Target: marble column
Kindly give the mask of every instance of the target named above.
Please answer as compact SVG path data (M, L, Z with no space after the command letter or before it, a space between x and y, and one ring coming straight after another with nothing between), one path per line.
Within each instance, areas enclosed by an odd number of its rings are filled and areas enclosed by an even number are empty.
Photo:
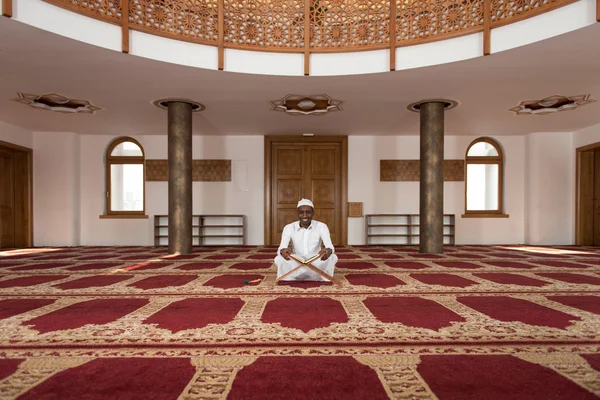
M190 254L192 250L192 104L180 101L169 101L168 106L168 212L169 217L168 238L170 254Z
M420 215L419 219L420 253L435 254L443 254L443 210L444 198L443 194L444 178L444 111L447 103L431 101L420 104Z

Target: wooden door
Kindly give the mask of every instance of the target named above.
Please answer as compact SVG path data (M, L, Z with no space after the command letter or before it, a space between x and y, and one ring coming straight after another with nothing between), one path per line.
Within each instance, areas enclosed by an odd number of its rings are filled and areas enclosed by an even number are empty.
M11 149L7 149L0 147L0 248L11 248L15 247L15 218L14 189L15 185L14 178L15 161L14 153Z
M265 137L265 244L279 244L284 226L298 219L297 203L300 198L310 198L316 207L314 219L326 223L330 230L333 244L347 244L347 137L326 138L282 137Z
M305 145L305 152L307 159L305 172L304 197L312 200L315 207L315 212L314 219L327 224L330 231L332 242L335 244L341 244L341 228L343 215L337 211L341 210L341 206L340 202L341 196L341 150L339 145Z
M31 153L15 150L14 153L14 205L15 227L15 238L14 247L30 247L30 197L30 165L29 161Z
M273 151L272 178L271 178L273 190L272 195L273 210L270 223L272 235L270 238L270 244L278 244L281 239L282 230L285 225L298 219L297 207L297 203L304 195L304 172L306 169L306 160L304 148L301 144L294 146L274 144Z
M594 171L595 167L594 156L594 150L580 152L578 167L579 171L578 182L578 226L578 239L577 244L584 245L594 245L594 220L593 216L595 207L594 202Z
M593 245L597 246L600 245L600 149L595 149L593 153L594 153L593 187L593 209L590 214L594 217L590 218L593 222Z
M0 248L32 247L31 195L32 178L32 155L31 150L7 143L1 142L0 147Z

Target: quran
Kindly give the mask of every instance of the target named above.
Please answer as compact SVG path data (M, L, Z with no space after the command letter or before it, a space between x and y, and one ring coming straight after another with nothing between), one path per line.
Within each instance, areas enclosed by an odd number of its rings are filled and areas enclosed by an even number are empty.
M295 254L290 254L290 258L300 263L299 265L278 278L276 279L276 283L282 280L296 271L302 268L306 268L314 272L324 278L337 285L337 286L341 286L340 282L332 276L310 264L321 257L321 254L317 254L307 258L306 259L302 257Z
M319 253L317 254L312 256L306 259L298 255L294 254L290 254L290 258L294 259L294 260L299 262L302 264L308 264L313 262L323 256Z

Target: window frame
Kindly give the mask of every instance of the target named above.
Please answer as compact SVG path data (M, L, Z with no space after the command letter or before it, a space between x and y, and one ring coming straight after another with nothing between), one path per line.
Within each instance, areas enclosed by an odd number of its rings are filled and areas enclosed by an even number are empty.
M465 154L465 181L464 212L463 217L486 218L505 218L509 216L503 213L504 207L503 201L504 195L504 157L502 149L499 143L495 140L489 137L481 137L472 141L467 148ZM498 165L498 208L494 210L467 210L467 203L468 171L468 166L477 164ZM470 150L475 144L484 142L494 147L498 155L494 156L467 156Z
M116 216L125 217L129 216L134 217L145 216L146 191L145 158L145 151L138 141L130 137L120 137L111 142L105 154L105 171L106 185L105 189L106 209L106 215L111 216ZM137 211L132 211L112 210L112 195L111 191L112 185L112 178L111 169L112 165L123 165L126 164L142 164L143 188L143 195L142 210ZM126 142L131 142L137 145L140 149L142 153L142 156L115 156L111 155L115 148L119 145Z

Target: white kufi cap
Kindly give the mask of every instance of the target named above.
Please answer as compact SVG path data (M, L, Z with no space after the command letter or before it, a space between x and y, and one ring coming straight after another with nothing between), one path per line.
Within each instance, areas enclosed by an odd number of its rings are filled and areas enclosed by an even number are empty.
M302 206L309 206L313 208L314 210L314 206L311 200L302 198L299 202L298 201L297 208L298 208Z

